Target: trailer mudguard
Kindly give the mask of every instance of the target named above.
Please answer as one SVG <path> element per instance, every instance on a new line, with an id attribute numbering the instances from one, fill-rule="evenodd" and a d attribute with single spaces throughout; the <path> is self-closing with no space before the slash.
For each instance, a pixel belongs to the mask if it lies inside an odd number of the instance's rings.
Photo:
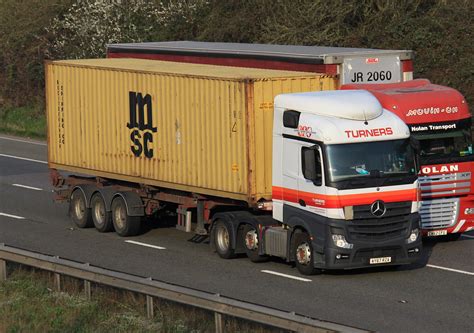
<path id="1" fill-rule="evenodd" d="M 114 196 L 113 195 L 114 200 L 117 197 L 122 197 L 126 204 L 127 210 L 127 214 L 130 216 L 143 216 L 145 215 L 144 208 L 144 204 L 140 196 L 136 193 L 132 191 L 126 191 L 122 192 L 116 192 Z"/>
<path id="2" fill-rule="evenodd" d="M 115 188 L 111 187 L 106 187 L 102 188 L 96 188 L 96 191 L 92 194 L 99 193 L 101 194 L 103 198 L 105 203 L 105 207 L 106 211 L 111 211 L 111 205 L 114 198 L 117 193 Z"/>
<path id="3" fill-rule="evenodd" d="M 91 198 L 96 189 L 97 189 L 95 185 L 89 184 L 80 184 L 82 185 L 77 185 L 74 187 L 70 193 L 72 194 L 75 190 L 80 190 L 84 196 L 85 198 L 86 204 L 86 208 L 90 208 Z"/>

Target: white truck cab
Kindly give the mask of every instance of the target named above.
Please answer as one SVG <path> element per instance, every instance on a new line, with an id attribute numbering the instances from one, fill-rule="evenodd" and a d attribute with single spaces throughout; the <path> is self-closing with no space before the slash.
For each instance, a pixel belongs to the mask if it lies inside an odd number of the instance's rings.
<path id="1" fill-rule="evenodd" d="M 294 259 L 299 270 L 304 274 L 313 274 L 321 269 L 336 268 L 356 268 L 376 265 L 413 263 L 420 257 L 421 239 L 419 235 L 418 194 L 417 176 L 414 155 L 410 143 L 410 132 L 404 122 L 394 114 L 384 109 L 372 94 L 363 90 L 348 90 L 278 95 L 275 99 L 273 142 L 273 172 L 272 176 L 273 218 L 281 225 L 266 227 L 262 235 L 264 239 L 264 253 Z"/>

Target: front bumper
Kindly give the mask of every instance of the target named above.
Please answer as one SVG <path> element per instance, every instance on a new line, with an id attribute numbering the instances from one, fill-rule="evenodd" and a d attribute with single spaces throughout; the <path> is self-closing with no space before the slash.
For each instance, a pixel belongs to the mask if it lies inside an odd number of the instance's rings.
<path id="1" fill-rule="evenodd" d="M 419 218 L 418 214 L 410 214 L 407 223 L 407 232 L 398 237 L 387 239 L 380 239 L 372 240 L 368 239 L 363 241 L 354 239 L 351 235 L 350 228 L 351 221 L 327 220 L 326 234 L 325 237 L 314 237 L 313 241 L 314 263 L 315 267 L 325 269 L 353 269 L 379 266 L 402 265 L 415 263 L 420 259 L 422 247 L 422 238 L 420 233 L 415 241 L 409 244 L 406 241 L 413 229 L 419 228 Z M 351 249 L 342 248 L 335 245 L 332 239 L 333 230 L 338 230 L 337 233 L 344 235 L 347 241 L 353 245 Z M 389 258 L 391 262 L 373 263 L 369 262 L 371 258 Z"/>

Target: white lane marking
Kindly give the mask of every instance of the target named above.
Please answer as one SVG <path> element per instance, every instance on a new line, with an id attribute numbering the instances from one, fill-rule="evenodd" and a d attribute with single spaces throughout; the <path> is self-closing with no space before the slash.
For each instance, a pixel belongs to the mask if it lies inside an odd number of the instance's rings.
<path id="1" fill-rule="evenodd" d="M 12 184 L 12 186 L 19 187 L 27 189 L 35 190 L 38 191 L 42 191 L 43 189 L 35 187 L 25 185 L 17 184 Z"/>
<path id="2" fill-rule="evenodd" d="M 283 277 L 300 281 L 307 282 L 312 282 L 312 280 L 310 279 L 303 278 L 294 276 L 281 273 L 268 270 L 261 270 L 262 273 L 265 273 L 279 276 Z"/>
<path id="3" fill-rule="evenodd" d="M 470 235 L 466 235 L 464 234 L 460 236 L 464 237 L 474 239 L 474 236 Z"/>
<path id="4" fill-rule="evenodd" d="M 26 140 L 16 139 L 0 136 L 0 139 L 12 141 L 19 142 L 27 143 L 36 145 L 47 146 L 47 144 L 46 143 L 30 141 Z"/>
<path id="5" fill-rule="evenodd" d="M 471 272 L 460 270 L 450 268 L 439 266 L 428 264 L 426 266 L 433 268 L 449 271 L 459 273 L 469 275 L 473 275 L 474 277 L 474 273 L 472 272 Z"/>
<path id="6" fill-rule="evenodd" d="M 129 240 L 124 241 L 127 243 L 138 245 L 139 245 L 143 246 L 157 249 L 161 250 L 165 250 L 166 248 L 164 247 L 148 244 L 135 241 Z"/>
<path id="7" fill-rule="evenodd" d="M 26 219 L 23 217 L 14 215 L 3 213 L 0 212 L 0 216 L 4 216 L 16 219 Z"/>
<path id="8" fill-rule="evenodd" d="M 29 161 L 34 162 L 46 164 L 49 162 L 38 160 L 27 158 L 15 156 L 4 154 L 0 154 L 0 156 L 5 157 L 17 159 Z"/>

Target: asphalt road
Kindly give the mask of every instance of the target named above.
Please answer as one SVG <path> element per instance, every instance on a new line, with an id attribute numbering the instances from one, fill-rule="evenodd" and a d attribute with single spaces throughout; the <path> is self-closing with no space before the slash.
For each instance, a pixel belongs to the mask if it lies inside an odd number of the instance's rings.
<path id="1" fill-rule="evenodd" d="M 77 229 L 67 216 L 67 204 L 53 203 L 47 163 L 47 149 L 44 143 L 0 135 L 0 243 L 82 262 L 88 262 L 92 265 L 152 278 L 162 281 L 214 293 L 241 300 L 297 313 L 319 319 L 370 330 L 385 332 L 473 332 L 474 284 L 474 233 L 470 233 L 453 242 L 427 241 L 424 245 L 423 260 L 416 265 L 394 269 L 377 268 L 345 272 L 334 272 L 312 277 L 301 276 L 295 268 L 277 259 L 266 263 L 254 264 L 244 257 L 225 261 L 210 251 L 207 242 L 197 243 L 192 241 L 192 235 L 177 230 L 171 226 L 161 226 L 159 221 L 142 235 L 131 238 L 122 238 L 114 233 L 101 234 L 93 229 Z M 285 274 L 290 277 L 277 276 L 262 270 Z M 131 241 L 159 247 L 151 247 L 125 241 Z"/>

